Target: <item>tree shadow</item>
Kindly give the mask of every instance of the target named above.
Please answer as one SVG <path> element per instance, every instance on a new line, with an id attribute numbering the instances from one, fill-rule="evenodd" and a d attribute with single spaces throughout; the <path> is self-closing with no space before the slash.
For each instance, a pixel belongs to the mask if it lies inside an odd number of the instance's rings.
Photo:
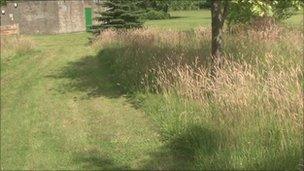
<path id="1" fill-rule="evenodd" d="M 183 18 L 188 18 L 190 17 L 182 16 L 170 16 L 169 20 L 170 19 L 171 20 Z"/>
<path id="2" fill-rule="evenodd" d="M 188 16 L 170 16 L 169 20 L 181 19 L 190 18 Z M 200 19 L 211 19 L 211 15 L 210 17 L 200 17 Z"/>
<path id="3" fill-rule="evenodd" d="M 76 164 L 80 164 L 81 169 L 86 170 L 127 170 L 131 168 L 128 166 L 120 165 L 116 163 L 115 162 L 115 161 L 108 156 L 106 155 L 101 155 L 103 154 L 96 152 L 98 151 L 91 151 L 87 152 L 82 152 L 74 154 L 74 161 Z"/>
<path id="4" fill-rule="evenodd" d="M 96 56 L 86 56 L 75 62 L 70 62 L 64 67 L 60 70 L 58 74 L 47 75 L 46 77 L 50 78 L 63 79 L 69 80 L 64 82 L 54 89 L 59 92 L 64 94 L 68 92 L 75 91 L 86 92 L 87 98 L 103 96 L 111 98 L 116 98 L 122 95 L 122 93 L 117 85 L 114 84 L 110 79 L 110 72 L 107 66 Z"/>
<path id="5" fill-rule="evenodd" d="M 145 162 L 144 169 L 163 170 L 236 170 L 303 170 L 304 167 L 303 152 L 296 147 L 292 147 L 284 152 L 275 151 L 274 147 L 268 146 L 268 152 L 261 158 L 256 159 L 253 154 L 251 158 L 243 160 L 243 166 L 239 165 L 242 163 L 235 163 L 235 157 L 245 157 L 246 154 L 237 156 L 235 152 L 242 149 L 238 149 L 227 141 L 229 135 L 220 131 L 215 128 L 207 127 L 203 125 L 189 125 L 182 133 L 176 134 L 172 137 L 168 138 L 164 146 L 160 147 L 157 151 L 150 154 L 151 159 Z M 266 149 L 256 149 L 262 151 Z M 167 137 L 163 135 L 162 138 Z M 252 148 L 249 145 L 248 148 Z M 241 162 L 242 160 L 237 161 Z"/>
<path id="6" fill-rule="evenodd" d="M 165 145 L 160 148 L 157 152 L 151 153 L 151 160 L 145 163 L 144 169 L 170 170 L 192 170 L 204 168 L 207 169 L 218 169 L 233 168 L 229 164 L 229 159 L 230 155 L 227 151 L 225 158 L 216 158 L 215 155 L 220 152 L 225 145 L 224 135 L 220 132 L 216 130 L 211 129 L 202 125 L 191 125 L 186 128 L 184 132 L 178 134 L 169 140 Z"/>

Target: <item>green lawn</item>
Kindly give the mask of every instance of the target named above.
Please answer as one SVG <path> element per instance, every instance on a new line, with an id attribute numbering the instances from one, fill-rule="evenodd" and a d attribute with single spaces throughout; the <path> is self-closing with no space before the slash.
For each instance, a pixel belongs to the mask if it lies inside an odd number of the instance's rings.
<path id="1" fill-rule="evenodd" d="M 296 13 L 296 14 L 286 20 L 287 23 L 295 26 L 302 26 L 303 28 L 303 22 L 304 18 L 303 13 L 304 11 L 303 10 Z"/>
<path id="2" fill-rule="evenodd" d="M 1 74 L 1 170 L 40 169 L 91 169 L 148 168 L 156 166 L 151 159 L 150 154 L 156 151 L 162 144 L 159 140 L 155 127 L 145 114 L 133 107 L 124 95 L 120 93 L 108 79 L 108 74 L 105 70 L 88 43 L 88 34 L 82 33 L 78 34 L 71 34 L 33 37 L 37 45 L 35 52 L 28 55 L 14 57 L 1 68 L 5 68 Z"/>
<path id="3" fill-rule="evenodd" d="M 164 20 L 155 20 L 147 21 L 145 22 L 145 26 L 152 27 L 157 27 L 167 29 L 187 30 L 195 28 L 199 26 L 210 26 L 211 20 L 211 14 L 209 10 L 200 10 L 198 11 L 176 11 L 170 12 L 172 19 Z"/>
<path id="4" fill-rule="evenodd" d="M 145 26 L 150 27 L 155 27 L 167 29 L 185 30 L 189 30 L 200 26 L 209 27 L 211 26 L 211 15 L 210 10 L 198 10 L 196 11 L 174 11 L 170 12 L 172 19 L 162 20 L 153 20 L 147 21 L 145 22 Z M 303 25 L 303 11 L 299 11 L 301 12 L 298 12 L 290 18 L 286 20 L 287 23 L 296 26 Z"/>

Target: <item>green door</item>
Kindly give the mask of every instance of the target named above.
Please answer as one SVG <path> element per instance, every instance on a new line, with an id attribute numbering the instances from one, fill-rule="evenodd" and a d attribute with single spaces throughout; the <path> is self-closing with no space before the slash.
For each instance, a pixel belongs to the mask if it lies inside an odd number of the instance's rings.
<path id="1" fill-rule="evenodd" d="M 92 8 L 85 8 L 85 13 L 86 27 L 86 31 L 91 31 L 92 25 Z"/>

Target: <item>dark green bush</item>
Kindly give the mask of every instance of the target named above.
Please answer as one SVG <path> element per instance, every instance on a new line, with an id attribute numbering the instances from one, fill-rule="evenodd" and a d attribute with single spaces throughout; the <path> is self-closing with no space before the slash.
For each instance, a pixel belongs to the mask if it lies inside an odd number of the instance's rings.
<path id="1" fill-rule="evenodd" d="M 2 6 L 6 5 L 6 0 L 0 0 L 0 6 Z"/>
<path id="2" fill-rule="evenodd" d="M 147 20 L 155 20 L 168 19 L 170 18 L 170 14 L 162 11 L 150 10 L 149 11 L 143 14 L 141 18 Z"/>
<path id="3" fill-rule="evenodd" d="M 211 6 L 211 0 L 185 0 L 183 1 L 171 1 L 170 4 L 170 9 L 173 10 L 194 10 L 210 8 Z"/>

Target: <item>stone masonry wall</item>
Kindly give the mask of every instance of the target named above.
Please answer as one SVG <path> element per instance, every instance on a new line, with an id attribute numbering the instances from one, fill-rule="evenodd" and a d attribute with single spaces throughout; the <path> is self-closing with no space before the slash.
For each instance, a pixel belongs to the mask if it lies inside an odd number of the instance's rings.
<path id="1" fill-rule="evenodd" d="M 1 25 L 10 25 L 19 23 L 20 31 L 21 34 L 54 34 L 61 33 L 80 32 L 86 30 L 85 23 L 85 16 L 84 11 L 85 7 L 92 7 L 93 11 L 96 6 L 92 0 L 57 0 L 59 1 L 51 0 L 38 1 L 30 0 L 25 1 L 9 1 L 6 6 L 1 7 L 1 10 L 5 10 L 5 14 L 1 14 Z M 15 8 L 14 3 L 18 4 L 17 8 Z"/>
<path id="2" fill-rule="evenodd" d="M 14 3 L 10 2 L 2 8 L 6 11 L 4 15 L 1 14 L 1 25 L 8 25 L 20 23 L 19 24 L 21 34 L 43 34 L 56 33 L 58 29 L 58 15 L 54 15 L 58 13 L 58 6 L 56 1 L 30 1 L 28 2 L 25 1 L 17 3 L 19 7 L 15 8 Z"/>
<path id="3" fill-rule="evenodd" d="M 84 31 L 86 30 L 85 26 L 84 7 L 84 2 L 82 1 L 68 1 L 64 2 L 59 0 L 58 5 L 59 28 L 58 32 L 61 33 L 71 32 Z"/>

